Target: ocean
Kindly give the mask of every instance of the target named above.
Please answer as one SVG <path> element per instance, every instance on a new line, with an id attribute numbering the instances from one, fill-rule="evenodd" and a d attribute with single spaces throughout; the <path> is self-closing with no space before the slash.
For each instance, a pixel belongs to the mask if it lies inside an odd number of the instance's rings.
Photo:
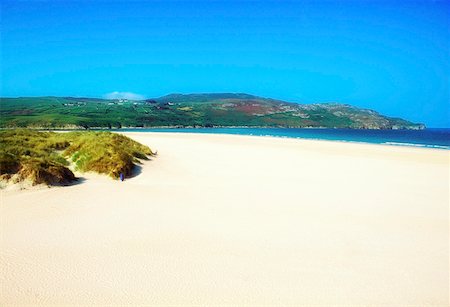
<path id="1" fill-rule="evenodd" d="M 121 129 L 117 131 L 161 132 L 194 133 L 223 134 L 265 136 L 306 139 L 365 143 L 380 144 L 396 146 L 409 146 L 435 148 L 450 150 L 450 129 L 431 128 L 423 130 L 365 130 L 343 129 L 313 129 L 283 128 L 156 128 L 154 129 Z"/>

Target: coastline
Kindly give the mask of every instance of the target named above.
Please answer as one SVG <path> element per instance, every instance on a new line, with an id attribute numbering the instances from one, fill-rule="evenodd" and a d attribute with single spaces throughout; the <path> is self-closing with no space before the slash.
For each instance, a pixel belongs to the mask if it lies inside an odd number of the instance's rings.
<path id="1" fill-rule="evenodd" d="M 214 128 L 155 128 L 157 129 L 149 128 L 141 128 L 146 131 L 139 131 L 139 129 L 131 128 L 127 130 L 127 128 L 122 129 L 112 129 L 111 132 L 120 133 L 124 134 L 137 132 L 138 133 L 177 133 L 186 134 L 184 133 L 201 135 L 205 134 L 220 135 L 245 136 L 254 137 L 264 137 L 275 138 L 290 139 L 310 141 L 346 143 L 353 144 L 386 146 L 407 147 L 431 149 L 444 150 L 450 150 L 450 146 L 433 144 L 423 144 L 403 142 L 388 141 L 384 142 L 376 142 L 362 141 L 319 138 L 295 137 L 283 135 L 265 134 L 246 134 L 221 132 L 213 131 L 212 133 L 206 132 L 196 132 L 197 129 L 201 130 L 216 129 Z M 328 128 L 300 128 L 298 129 L 313 130 L 333 130 L 368 131 L 363 129 L 350 129 Z M 256 128 L 252 127 L 222 127 L 225 129 L 233 128 L 240 129 L 244 129 L 252 130 Z M 396 131 L 394 130 L 374 129 L 371 131 Z M 290 128 L 266 128 L 261 129 L 292 129 Z M 438 128 L 427 128 L 433 130 L 442 130 Z M 192 129 L 192 131 L 181 131 L 186 129 Z M 413 129 L 404 131 L 415 131 Z M 160 131 L 154 131 L 160 129 Z"/>
<path id="2" fill-rule="evenodd" d="M 120 133 L 137 132 L 158 132 L 181 133 L 214 134 L 236 135 L 259 136 L 277 137 L 310 140 L 319 140 L 366 144 L 374 144 L 394 146 L 403 146 L 441 149 L 446 150 L 450 150 L 450 129 L 446 128 L 429 128 L 420 130 L 408 129 L 349 129 L 317 127 L 288 128 L 278 127 L 254 127 L 244 126 L 190 127 L 160 126 L 162 127 L 123 127 L 119 129 L 97 128 L 87 129 L 50 129 L 42 128 L 34 130 L 57 132 L 84 131 L 104 131 Z"/>
<path id="3" fill-rule="evenodd" d="M 72 186 L 24 191 L 2 191 L 0 264 L 2 273 L 0 302 L 4 305 L 25 304 L 76 304 L 231 305 L 285 305 L 292 304 L 339 305 L 444 305 L 448 304 L 448 229 L 449 223 L 448 200 L 449 164 L 447 151 L 425 148 L 283 138 L 229 135 L 125 132 L 124 134 L 158 151 L 158 156 L 144 163 L 136 176 L 123 182 L 88 174 L 81 183 Z"/>
<path id="4" fill-rule="evenodd" d="M 131 129 L 135 130 L 168 129 L 205 129 L 228 128 L 255 129 L 320 129 L 336 129 L 359 130 L 380 130 L 384 131 L 397 130 L 417 131 L 431 129 L 425 126 L 418 128 L 368 128 L 346 127 L 313 126 L 253 126 L 237 125 L 223 126 L 219 125 L 203 126 L 178 125 L 172 126 L 173 125 L 161 126 L 129 126 L 113 127 L 97 126 L 87 127 L 72 125 L 69 127 L 60 126 L 62 127 L 36 126 L 27 126 L 23 127 L 19 126 L 5 127 L 0 127 L 0 129 L 29 129 L 36 130 L 59 131 L 75 131 L 96 130 L 117 131 Z"/>

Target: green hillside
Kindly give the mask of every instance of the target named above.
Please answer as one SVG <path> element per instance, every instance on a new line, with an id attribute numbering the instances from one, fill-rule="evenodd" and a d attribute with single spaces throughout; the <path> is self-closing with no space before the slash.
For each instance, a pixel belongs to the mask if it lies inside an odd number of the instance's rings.
<path id="1" fill-rule="evenodd" d="M 212 94 L 172 94 L 158 98 L 137 101 L 118 99 L 113 100 L 90 98 L 58 97 L 37 97 L 1 98 L 0 121 L 0 128 L 28 127 L 33 128 L 59 128 L 64 129 L 142 127 L 222 127 L 237 126 L 260 127 L 315 127 L 338 128 L 371 129 L 423 129 L 424 125 L 410 122 L 406 120 L 384 116 L 374 111 L 358 108 L 344 104 L 297 104 L 240 93 L 214 93 Z"/>

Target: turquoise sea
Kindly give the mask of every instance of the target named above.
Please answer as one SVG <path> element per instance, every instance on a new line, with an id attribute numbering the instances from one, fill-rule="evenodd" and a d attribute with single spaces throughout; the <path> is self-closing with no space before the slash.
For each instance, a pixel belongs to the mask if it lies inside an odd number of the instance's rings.
<path id="1" fill-rule="evenodd" d="M 450 150 L 450 128 L 442 129 L 408 130 L 364 130 L 342 129 L 308 129 L 286 128 L 158 128 L 156 129 L 120 129 L 120 131 L 160 132 L 195 133 L 223 134 L 263 136 L 323 140 L 350 142 L 356 142 L 402 146 L 410 146 L 436 148 Z"/>

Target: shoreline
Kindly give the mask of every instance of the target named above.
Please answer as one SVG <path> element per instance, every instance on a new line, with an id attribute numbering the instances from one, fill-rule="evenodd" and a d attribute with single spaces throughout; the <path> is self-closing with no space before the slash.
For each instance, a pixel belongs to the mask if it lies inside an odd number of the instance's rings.
<path id="1" fill-rule="evenodd" d="M 129 129 L 132 130 L 138 130 L 167 129 L 171 129 L 175 130 L 180 129 L 225 129 L 229 128 L 232 129 L 236 128 L 243 129 L 303 129 L 307 130 L 316 129 L 321 130 L 325 129 L 334 130 L 347 130 L 370 131 L 420 131 L 430 129 L 447 129 L 445 128 L 429 128 L 425 127 L 420 129 L 408 128 L 397 129 L 391 128 L 359 128 L 341 127 L 309 126 L 241 126 L 237 125 L 237 126 L 170 126 L 160 126 L 138 127 L 129 127 L 125 126 L 121 127 L 90 127 L 86 128 L 81 126 L 75 126 L 74 128 L 54 127 L 37 126 L 27 127 L 0 127 L 0 130 L 17 129 L 45 130 L 48 131 L 69 131 L 104 130 L 108 131 L 125 130 Z"/>
<path id="2" fill-rule="evenodd" d="M 279 130 L 288 129 L 293 129 L 309 131 L 315 130 L 322 131 L 330 130 L 331 131 L 370 131 L 368 132 L 405 131 L 411 132 L 416 131 L 428 131 L 446 130 L 446 128 L 427 128 L 422 130 L 408 129 L 399 130 L 391 129 L 353 129 L 341 128 L 309 127 L 295 128 L 271 127 L 226 126 L 227 127 L 176 127 L 168 126 L 164 127 L 138 128 L 134 127 L 130 128 L 112 129 L 95 128 L 91 129 L 59 129 L 37 128 L 32 130 L 46 131 L 51 132 L 94 131 L 105 131 L 117 133 L 131 133 L 135 132 L 144 133 L 172 133 L 205 134 L 228 135 L 240 135 L 247 136 L 268 137 L 292 139 L 319 141 L 324 141 L 378 145 L 404 147 L 425 148 L 444 150 L 450 150 L 450 145 L 421 143 L 415 142 L 411 140 L 407 141 L 395 140 L 373 141 L 369 140 L 356 140 L 334 139 L 316 137 L 294 136 L 287 135 L 265 134 L 245 134 L 221 132 L 220 131 L 210 132 L 216 129 L 242 129 L 247 130 L 256 129 Z M 198 130 L 203 130 L 208 132 L 198 132 Z M 191 131 L 181 131 L 186 129 Z"/>
<path id="3" fill-rule="evenodd" d="M 171 134 L 180 134 L 205 135 L 230 136 L 257 138 L 269 138 L 289 140 L 294 140 L 310 142 L 326 142 L 341 144 L 369 145 L 381 146 L 385 147 L 404 148 L 411 148 L 431 150 L 446 151 L 450 150 L 450 147 L 438 145 L 415 144 L 409 143 L 397 143 L 393 142 L 383 143 L 377 143 L 358 141 L 336 140 L 313 138 L 291 137 L 286 136 L 268 135 L 254 135 L 240 134 L 218 133 L 185 132 L 179 132 L 175 131 L 171 132 L 164 131 L 158 132 L 160 131 L 127 131 L 113 130 L 110 132 L 119 133 L 125 135 L 129 134 L 140 133 L 152 134 L 153 133 L 170 135 Z"/>
<path id="4" fill-rule="evenodd" d="M 73 304 L 214 306 L 299 305 L 425 305 L 444 306 L 448 304 L 449 240 L 448 152 L 407 147 L 238 135 L 126 132 L 125 135 L 158 151 L 158 155 L 143 163 L 137 175 L 122 182 L 97 175 L 81 174 L 83 182 L 71 186 L 1 193 L 0 216 L 1 237 L 0 246 L 0 303 L 5 306 L 22 304 L 57 305 Z"/>

